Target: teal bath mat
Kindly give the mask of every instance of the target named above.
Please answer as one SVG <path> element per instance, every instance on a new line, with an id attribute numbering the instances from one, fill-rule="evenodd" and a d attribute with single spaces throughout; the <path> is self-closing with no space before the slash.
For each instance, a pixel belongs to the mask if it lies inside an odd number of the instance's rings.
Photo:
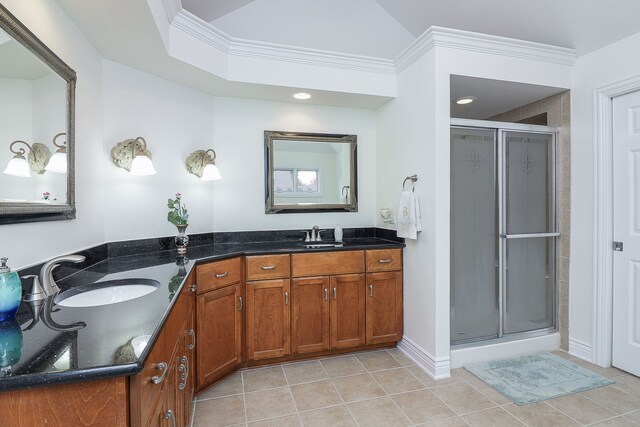
<path id="1" fill-rule="evenodd" d="M 522 405 L 532 403 L 607 385 L 614 384 L 611 380 L 560 357 L 549 353 L 541 353 L 512 359 L 494 361 L 470 365 L 464 368 L 517 404 Z"/>

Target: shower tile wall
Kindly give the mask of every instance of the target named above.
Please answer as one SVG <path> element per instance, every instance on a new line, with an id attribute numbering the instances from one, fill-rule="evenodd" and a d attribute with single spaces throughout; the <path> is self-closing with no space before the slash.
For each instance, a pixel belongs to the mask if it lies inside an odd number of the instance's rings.
<path id="1" fill-rule="evenodd" d="M 528 122 L 527 119 L 546 113 L 547 117 L 547 125 L 559 128 L 557 152 L 557 214 L 559 230 L 561 234 L 558 244 L 558 260 L 557 264 L 558 272 L 557 293 L 558 315 L 558 327 L 561 337 L 561 346 L 562 350 L 568 350 L 569 267 L 570 261 L 570 160 L 571 156 L 570 137 L 570 92 L 566 91 L 486 119 L 489 120 L 511 122 Z"/>

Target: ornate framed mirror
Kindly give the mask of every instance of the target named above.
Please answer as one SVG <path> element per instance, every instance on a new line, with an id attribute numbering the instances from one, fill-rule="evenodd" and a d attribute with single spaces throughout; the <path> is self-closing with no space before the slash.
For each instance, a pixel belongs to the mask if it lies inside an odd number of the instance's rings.
<path id="1" fill-rule="evenodd" d="M 264 131 L 265 155 L 265 210 L 266 214 L 317 212 L 357 212 L 358 208 L 357 193 L 357 135 L 310 133 L 274 131 Z"/>
<path id="2" fill-rule="evenodd" d="M 3 124 L 0 128 L 0 200 L 0 224 L 37 221 L 69 219 L 75 218 L 74 164 L 75 146 L 75 99 L 76 73 L 3 6 L 0 3 L 0 114 Z"/>

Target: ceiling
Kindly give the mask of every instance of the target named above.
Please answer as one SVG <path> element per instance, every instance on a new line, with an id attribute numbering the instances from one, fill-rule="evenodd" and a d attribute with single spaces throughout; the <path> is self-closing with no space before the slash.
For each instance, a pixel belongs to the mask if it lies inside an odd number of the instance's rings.
<path id="1" fill-rule="evenodd" d="M 347 0 L 181 0 L 182 7 L 203 20 L 203 24 L 236 40 L 257 46 L 267 43 L 324 52 L 378 58 L 392 61 L 432 25 L 514 38 L 575 49 L 578 55 L 582 55 L 640 31 L 640 0 L 618 0 L 612 2 L 594 0 Z M 85 0 L 56 0 L 100 53 L 106 58 L 214 95 L 296 102 L 290 97 L 295 87 L 258 84 L 227 80 L 168 55 L 150 9 L 151 0 Z M 561 89 L 467 78 L 461 79 L 452 78 L 452 96 L 473 94 L 480 100 L 463 111 L 452 104 L 452 115 L 463 117 L 490 116 L 547 97 Z M 389 97 L 317 90 L 310 101 L 300 101 L 304 103 L 375 109 L 389 101 Z M 180 0 L 169 0 L 180 5 Z"/>
<path id="2" fill-rule="evenodd" d="M 244 39 L 392 59 L 432 25 L 514 38 L 575 49 L 579 56 L 590 52 L 640 31 L 640 0 L 454 0 L 261 0 L 181 0 L 185 9 L 233 37 Z"/>

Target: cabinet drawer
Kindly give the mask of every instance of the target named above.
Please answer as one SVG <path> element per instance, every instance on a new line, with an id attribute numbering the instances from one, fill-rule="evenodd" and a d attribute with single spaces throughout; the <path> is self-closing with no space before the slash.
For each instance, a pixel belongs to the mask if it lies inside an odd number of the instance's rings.
<path id="1" fill-rule="evenodd" d="M 292 276 L 297 277 L 331 275 L 357 273 L 364 272 L 365 265 L 364 260 L 364 251 L 338 251 L 334 252 L 312 253 L 292 254 Z"/>
<path id="2" fill-rule="evenodd" d="M 197 266 L 196 273 L 197 292 L 200 293 L 236 283 L 241 281 L 241 258 L 233 258 Z"/>
<path id="3" fill-rule="evenodd" d="M 396 271 L 402 269 L 402 249 L 383 249 L 381 250 L 370 250 L 366 251 L 366 266 L 368 272 L 385 271 Z"/>
<path id="4" fill-rule="evenodd" d="M 250 256 L 246 258 L 247 280 L 275 279 L 276 278 L 288 278 L 290 274 L 290 255 L 286 254 L 287 255 L 276 255 L 254 256 Z"/>

